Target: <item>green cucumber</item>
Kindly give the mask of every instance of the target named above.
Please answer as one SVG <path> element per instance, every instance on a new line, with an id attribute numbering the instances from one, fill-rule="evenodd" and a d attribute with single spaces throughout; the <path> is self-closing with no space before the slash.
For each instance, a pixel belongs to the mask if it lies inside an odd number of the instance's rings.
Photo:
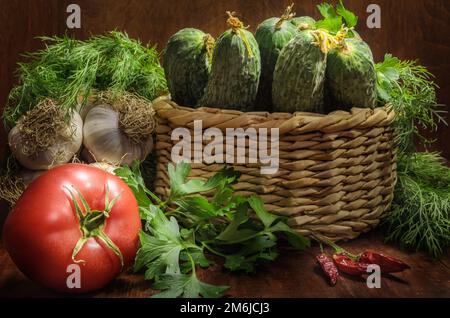
<path id="1" fill-rule="evenodd" d="M 329 111 L 340 109 L 349 111 L 352 107 L 365 108 L 373 108 L 376 104 L 376 72 L 372 53 L 369 46 L 363 41 L 355 38 L 346 38 L 341 46 L 329 52 L 327 60 L 326 83 L 327 91 L 330 95 L 331 101 Z"/>
<path id="2" fill-rule="evenodd" d="M 245 29 L 242 22 L 231 13 L 227 13 L 229 14 L 228 24 L 232 27 L 218 38 L 214 50 L 210 77 L 203 98 L 199 101 L 199 106 L 215 107 L 245 111 L 253 109 L 257 92 L 261 70 L 261 64 L 259 47 L 252 33 Z"/>
<path id="3" fill-rule="evenodd" d="M 300 32 L 283 48 L 277 61 L 274 73 L 272 92 L 274 110 L 278 112 L 309 112 L 324 113 L 324 85 L 327 57 L 327 52 L 326 47 L 322 44 L 324 31 L 314 30 L 306 30 Z"/>
<path id="4" fill-rule="evenodd" d="M 181 105 L 191 107 L 196 106 L 199 100 L 203 96 L 208 80 L 211 67 L 212 49 L 214 45 L 214 39 L 208 34 L 206 34 L 200 30 L 192 28 L 186 28 L 179 31 L 171 37 L 164 52 L 163 66 L 172 100 Z"/>
<path id="5" fill-rule="evenodd" d="M 255 37 L 258 43 L 261 55 L 261 75 L 257 98 L 256 107 L 257 110 L 266 111 L 272 111 L 272 89 L 273 75 L 277 61 L 281 51 L 284 47 L 299 31 L 290 21 L 291 17 L 289 12 L 280 18 L 270 18 L 262 22 L 258 27 L 255 34 Z"/>

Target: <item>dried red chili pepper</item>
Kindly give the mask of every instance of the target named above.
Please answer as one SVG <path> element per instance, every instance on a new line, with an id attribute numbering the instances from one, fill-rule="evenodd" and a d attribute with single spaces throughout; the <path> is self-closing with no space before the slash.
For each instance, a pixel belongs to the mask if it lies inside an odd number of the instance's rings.
<path id="1" fill-rule="evenodd" d="M 360 276 L 364 274 L 367 274 L 367 268 L 369 264 L 354 261 L 348 256 L 344 254 L 333 254 L 333 259 L 338 269 L 345 273 L 350 275 L 353 276 Z"/>
<path id="2" fill-rule="evenodd" d="M 338 270 L 334 263 L 332 259 L 325 254 L 323 253 L 317 256 L 316 255 L 316 259 L 320 265 L 323 271 L 329 279 L 329 281 L 330 285 L 335 286 L 337 282 L 338 278 L 339 275 Z"/>
<path id="3" fill-rule="evenodd" d="M 375 252 L 371 251 L 365 251 L 360 255 L 359 260 L 360 262 L 370 264 L 375 264 L 379 266 L 382 273 L 394 273 L 401 272 L 411 267 L 405 263 L 401 260 L 390 256 Z"/>

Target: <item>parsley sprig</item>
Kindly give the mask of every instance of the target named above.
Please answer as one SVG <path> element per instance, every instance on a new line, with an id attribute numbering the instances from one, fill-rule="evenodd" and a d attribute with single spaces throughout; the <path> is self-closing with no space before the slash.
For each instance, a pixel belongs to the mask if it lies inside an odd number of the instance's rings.
<path id="1" fill-rule="evenodd" d="M 348 37 L 353 37 L 354 35 L 352 30 L 356 27 L 358 21 L 358 17 L 352 12 L 346 9 L 341 0 L 336 6 L 336 8 L 332 5 L 328 3 L 324 3 L 317 5 L 317 9 L 318 9 L 323 18 L 323 19 L 316 22 L 315 26 L 319 29 L 323 29 L 327 30 L 331 33 L 335 34 L 339 32 L 343 26 L 349 29 Z"/>
<path id="2" fill-rule="evenodd" d="M 154 281 L 153 288 L 161 291 L 156 297 L 221 297 L 229 287 L 213 285 L 200 281 L 196 273 L 199 267 L 206 268 L 215 263 L 208 257 L 213 254 L 224 259 L 224 266 L 227 270 L 252 273 L 260 262 L 274 260 L 278 255 L 277 246 L 278 234 L 282 234 L 294 248 L 303 249 L 309 246 L 309 240 L 301 236 L 287 225 L 284 218 L 270 213 L 264 208 L 263 202 L 258 196 L 245 197 L 234 194 L 232 186 L 238 179 L 240 174 L 232 168 L 225 168 L 205 181 L 188 178 L 191 168 L 189 164 L 179 163 L 175 165 L 169 164 L 168 169 L 171 190 L 167 200 L 163 201 L 146 188 L 137 163 L 130 167 L 123 167 L 116 170 L 116 174 L 122 178 L 132 189 L 137 199 L 145 229 L 140 234 L 141 246 L 136 257 L 134 271 L 145 270 L 145 278 Z M 210 200 L 205 193 L 212 195 Z"/>

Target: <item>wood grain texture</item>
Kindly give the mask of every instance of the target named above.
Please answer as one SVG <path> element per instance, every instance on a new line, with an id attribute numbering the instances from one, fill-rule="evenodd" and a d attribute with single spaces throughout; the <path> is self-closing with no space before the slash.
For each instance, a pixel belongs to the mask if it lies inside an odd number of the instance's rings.
<path id="1" fill-rule="evenodd" d="M 286 249 L 282 250 L 281 255 L 275 262 L 261 266 L 255 275 L 245 275 L 231 274 L 223 271 L 220 265 L 216 265 L 207 270 L 199 270 L 199 278 L 209 283 L 227 285 L 231 287 L 226 295 L 230 297 L 249 298 L 323 298 L 348 297 L 374 298 L 413 297 L 438 298 L 450 297 L 450 270 L 449 266 L 450 256 L 448 255 L 440 261 L 433 261 L 420 253 L 410 254 L 400 251 L 396 248 L 382 243 L 379 233 L 372 233 L 342 246 L 356 253 L 366 249 L 375 249 L 401 258 L 411 265 L 412 269 L 398 274 L 381 277 L 381 289 L 368 289 L 365 279 L 350 277 L 342 274 L 336 287 L 329 286 L 314 258 L 319 251 L 317 246 L 303 253 Z M 0 297 L 67 297 L 67 295 L 56 294 L 37 285 L 30 281 L 17 270 L 4 249 L 0 248 Z M 148 297 L 157 292 L 149 289 L 151 282 L 143 280 L 143 275 L 125 273 L 120 276 L 104 289 L 80 297 Z"/>
<path id="2" fill-rule="evenodd" d="M 218 37 L 226 28 L 226 10 L 235 10 L 253 32 L 260 22 L 268 17 L 279 16 L 287 5 L 294 1 L 297 15 L 309 15 L 317 17 L 315 5 L 323 1 L 285 0 L 162 0 L 122 0 L 118 1 L 98 0 L 94 1 L 84 0 L 0 0 L 2 10 L 0 12 L 0 58 L 1 62 L 0 73 L 2 81 L 0 85 L 0 111 L 5 103 L 9 91 L 15 82 L 14 71 L 22 53 L 40 48 L 43 44 L 34 38 L 40 35 L 60 35 L 66 32 L 82 39 L 92 34 L 97 34 L 116 29 L 128 32 L 130 36 L 155 44 L 162 50 L 170 36 L 178 30 L 185 27 L 197 27 Z M 387 51 L 403 59 L 418 59 L 436 75 L 436 82 L 441 88 L 439 92 L 439 101 L 450 106 L 450 36 L 450 0 L 377 0 L 382 10 L 382 29 L 368 29 L 365 23 L 368 15 L 365 10 L 372 0 L 347 0 L 345 4 L 361 18 L 358 30 L 372 48 L 378 62 Z M 66 29 L 66 6 L 72 2 L 80 5 L 82 14 L 81 29 L 71 30 Z M 437 142 L 431 149 L 443 152 L 444 156 L 450 159 L 450 128 L 442 126 L 436 134 Z M 6 135 L 0 128 L 0 161 L 6 149 Z"/>

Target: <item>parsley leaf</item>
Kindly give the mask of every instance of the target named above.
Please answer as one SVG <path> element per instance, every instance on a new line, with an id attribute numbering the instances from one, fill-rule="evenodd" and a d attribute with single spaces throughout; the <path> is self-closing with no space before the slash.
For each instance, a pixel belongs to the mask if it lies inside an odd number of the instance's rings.
<path id="1" fill-rule="evenodd" d="M 216 216 L 222 215 L 221 211 L 219 210 L 204 197 L 202 196 L 195 196 L 193 197 L 185 197 L 174 202 L 178 207 L 177 212 L 184 214 L 188 218 L 196 219 L 200 218 L 201 219 L 205 219 Z"/>
<path id="2" fill-rule="evenodd" d="M 271 237 L 265 235 L 256 237 L 246 242 L 240 250 L 234 254 L 226 255 L 225 260 L 224 267 L 232 271 L 243 271 L 247 273 L 255 272 L 255 268 L 259 261 L 270 261 L 275 259 L 278 255 L 276 248 L 276 241 Z"/>
<path id="3" fill-rule="evenodd" d="M 225 168 L 206 181 L 196 179 L 186 180 L 190 172 L 191 168 L 189 164 L 182 161 L 175 166 L 173 164 L 169 164 L 168 168 L 168 172 L 170 179 L 171 192 L 170 197 L 172 200 L 182 196 L 197 193 L 210 191 L 218 187 L 221 188 L 237 180 L 239 173 L 230 168 Z"/>
<path id="4" fill-rule="evenodd" d="M 350 30 L 357 26 L 358 21 L 358 17 L 352 12 L 346 9 L 341 0 L 335 8 L 330 3 L 324 3 L 317 5 L 317 9 L 318 9 L 323 18 L 323 19 L 316 22 L 316 28 L 321 29 L 325 29 L 331 33 L 335 34 L 340 31 L 344 24 L 349 30 L 347 37 L 354 37 L 354 33 Z"/>
<path id="5" fill-rule="evenodd" d="M 180 254 L 180 260 L 187 262 L 183 264 L 183 268 L 182 272 L 184 273 L 188 272 L 192 269 L 191 266 L 193 264 L 187 263 L 192 258 L 193 262 L 203 268 L 206 268 L 214 264 L 214 262 L 205 257 L 203 250 L 195 249 L 188 253 L 184 251 Z"/>
<path id="6" fill-rule="evenodd" d="M 322 16 L 327 19 L 331 19 L 336 18 L 338 17 L 334 8 L 331 4 L 327 3 L 323 3 L 318 5 L 317 6 L 317 7 Z"/>
<path id="7" fill-rule="evenodd" d="M 149 225 L 150 234 L 141 231 L 140 238 L 141 247 L 138 251 L 133 270 L 138 271 L 145 266 L 147 270 L 145 275 L 146 279 L 153 279 L 158 275 L 164 273 L 180 273 L 179 260 L 179 255 L 181 250 L 185 249 L 185 245 L 183 244 L 178 225 L 176 219 L 172 217 L 169 221 L 160 209 L 150 222 Z"/>
<path id="8" fill-rule="evenodd" d="M 334 18 L 329 18 L 317 21 L 316 24 L 316 28 L 320 29 L 324 29 L 330 31 L 328 32 L 336 33 L 341 29 L 342 25 L 342 17 L 336 17 Z"/>
<path id="9" fill-rule="evenodd" d="M 347 10 L 344 6 L 341 0 L 337 5 L 336 8 L 336 13 L 344 18 L 346 25 L 348 28 L 352 28 L 356 26 L 358 21 L 358 17 L 352 12 Z"/>
<path id="10" fill-rule="evenodd" d="M 288 241 L 293 247 L 297 249 L 302 250 L 310 246 L 310 240 L 304 237 L 295 231 L 286 224 L 282 222 L 278 222 L 268 230 L 273 233 L 278 232 L 282 232 L 286 237 Z"/>
<path id="11" fill-rule="evenodd" d="M 159 276 L 152 286 L 152 288 L 159 290 L 165 290 L 160 293 L 152 296 L 154 298 L 174 298 L 178 297 L 189 298 L 197 298 L 201 296 L 208 298 L 217 298 L 222 297 L 224 292 L 230 287 L 226 286 L 219 286 L 207 284 L 198 280 L 198 279 L 194 271 L 191 275 L 179 274 L 166 274 Z"/>
<path id="12" fill-rule="evenodd" d="M 183 162 L 174 166 L 173 164 L 169 164 L 168 169 L 168 173 L 170 178 L 170 182 L 171 190 L 170 198 L 176 198 L 180 196 L 198 192 L 207 191 L 212 189 L 214 187 L 205 187 L 205 182 L 201 180 L 194 179 L 187 181 L 187 178 L 190 172 L 191 168 L 189 164 Z"/>
<path id="13" fill-rule="evenodd" d="M 270 227 L 276 220 L 280 219 L 280 217 L 275 215 L 271 214 L 265 209 L 263 201 L 258 197 L 254 196 L 251 196 L 248 201 L 250 205 L 255 212 L 266 228 Z"/>
<path id="14" fill-rule="evenodd" d="M 238 179 L 240 174 L 232 168 L 225 168 L 206 180 L 188 179 L 191 167 L 184 162 L 176 165 L 170 164 L 168 168 L 171 190 L 168 200 L 162 201 L 146 188 L 137 165 L 118 169 L 118 175 L 128 184 L 135 194 L 141 210 L 141 217 L 144 222 L 144 229 L 140 234 L 140 248 L 137 254 L 134 267 L 135 272 L 145 269 L 145 278 L 154 281 L 153 288 L 162 291 L 153 297 L 221 297 L 228 287 L 224 286 L 214 286 L 200 281 L 196 274 L 197 267 L 207 268 L 215 263 L 207 258 L 209 253 L 224 258 L 224 267 L 232 271 L 253 272 L 260 262 L 274 260 L 278 255 L 276 233 L 282 233 L 294 247 L 304 249 L 309 241 L 298 234 L 285 223 L 285 218 L 269 213 L 264 207 L 263 201 L 255 196 L 247 198 L 234 194 L 232 186 Z"/>
<path id="15" fill-rule="evenodd" d="M 239 229 L 240 226 L 249 220 L 249 216 L 247 211 L 248 209 L 245 204 L 238 204 L 236 211 L 233 216 L 232 220 L 229 224 L 216 238 L 217 240 L 222 241 L 226 244 L 231 244 L 242 241 L 246 240 L 253 237 L 257 232 L 257 231 L 250 229 Z"/>
<path id="16" fill-rule="evenodd" d="M 149 196 L 153 198 L 158 201 L 161 201 L 154 195 L 148 190 L 142 177 L 140 169 L 139 162 L 137 161 L 130 166 L 126 166 L 120 167 L 114 170 L 114 173 L 119 177 L 124 180 L 133 192 L 134 196 L 135 196 L 139 206 L 147 207 L 152 204 L 152 202 L 149 197 Z"/>

